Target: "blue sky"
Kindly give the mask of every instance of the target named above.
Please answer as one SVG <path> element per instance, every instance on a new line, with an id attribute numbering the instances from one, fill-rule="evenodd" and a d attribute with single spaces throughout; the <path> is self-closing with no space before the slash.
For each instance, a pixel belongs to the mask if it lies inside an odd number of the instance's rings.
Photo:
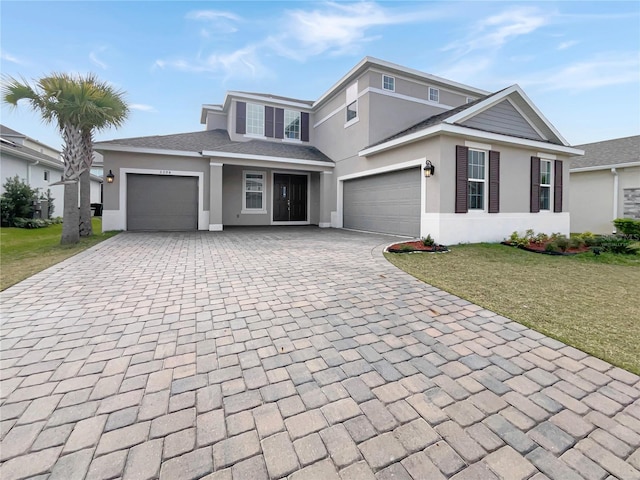
<path id="1" fill-rule="evenodd" d="M 0 4 L 1 31 L 0 72 L 29 80 L 54 72 L 94 73 L 124 91 L 133 112 L 122 129 L 98 133 L 99 140 L 136 136 L 158 135 L 201 130 L 200 110 L 203 103 L 221 103 L 227 90 L 263 92 L 305 99 L 317 99 L 364 56 L 376 57 L 491 91 L 517 83 L 572 145 L 640 134 L 640 2 L 505 2 L 190 2 L 186 1 L 126 2 L 16 2 L 3 0 Z M 45 125 L 24 104 L 13 110 L 2 105 L 1 123 L 57 148 L 62 143 L 54 127 Z"/>

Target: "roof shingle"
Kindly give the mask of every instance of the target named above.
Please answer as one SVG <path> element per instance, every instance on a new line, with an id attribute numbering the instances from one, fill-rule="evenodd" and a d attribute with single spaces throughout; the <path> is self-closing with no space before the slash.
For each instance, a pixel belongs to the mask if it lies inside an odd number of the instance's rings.
<path id="1" fill-rule="evenodd" d="M 633 136 L 580 145 L 574 147 L 584 150 L 585 154 L 581 157 L 575 157 L 571 159 L 571 169 L 579 168 L 616 165 L 634 162 L 640 162 L 640 135 Z"/>

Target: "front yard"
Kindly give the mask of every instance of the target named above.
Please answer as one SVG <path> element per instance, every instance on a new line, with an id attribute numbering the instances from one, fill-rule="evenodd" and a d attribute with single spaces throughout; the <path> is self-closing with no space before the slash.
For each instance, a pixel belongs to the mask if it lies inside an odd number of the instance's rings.
<path id="1" fill-rule="evenodd" d="M 93 216 L 92 223 L 94 233 L 93 237 L 83 238 L 77 245 L 67 246 L 60 245 L 62 224 L 52 225 L 46 228 L 34 229 L 0 228 L 0 290 L 4 290 L 9 287 L 98 243 L 116 234 L 117 232 L 102 233 L 101 219 Z"/>
<path id="2" fill-rule="evenodd" d="M 597 257 L 591 254 L 559 257 L 537 254 L 497 244 L 456 245 L 447 254 L 384 254 L 390 262 L 423 281 L 503 315 L 543 333 L 635 373 L 640 375 L 640 302 L 637 297 L 640 281 L 640 255 L 622 255 L 604 254 Z"/>

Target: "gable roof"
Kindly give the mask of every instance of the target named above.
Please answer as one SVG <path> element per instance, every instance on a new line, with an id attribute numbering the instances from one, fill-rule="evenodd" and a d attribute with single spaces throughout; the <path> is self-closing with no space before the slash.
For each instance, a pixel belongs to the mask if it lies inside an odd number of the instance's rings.
<path id="1" fill-rule="evenodd" d="M 64 169 L 64 163 L 50 156 L 25 146 L 13 142 L 7 139 L 2 138 L 3 142 L 0 142 L 0 150 L 7 153 L 12 154 L 20 158 L 30 161 L 36 161 L 57 169 L 62 170 Z"/>
<path id="2" fill-rule="evenodd" d="M 587 168 L 591 169 L 606 168 L 612 168 L 623 165 L 631 166 L 636 165 L 640 166 L 640 135 L 625 137 L 575 146 L 585 151 L 585 155 L 580 158 L 573 158 L 571 161 L 571 170 Z"/>
<path id="3" fill-rule="evenodd" d="M 178 155 L 191 154 L 191 156 L 201 156 L 202 152 L 209 152 L 230 153 L 236 156 L 240 154 L 256 156 L 276 157 L 286 159 L 297 159 L 317 161 L 333 164 L 332 160 L 315 147 L 301 144 L 273 142 L 262 140 L 253 140 L 246 142 L 235 142 L 231 140 L 226 130 L 218 129 L 169 135 L 128 138 L 96 143 L 95 149 L 101 151 L 117 150 L 138 149 L 161 151 Z"/>
<path id="4" fill-rule="evenodd" d="M 5 125 L 0 124 L 0 136 L 4 136 L 17 137 L 26 138 L 27 136 L 10 128 L 5 126 Z"/>
<path id="5" fill-rule="evenodd" d="M 518 85 L 513 85 L 437 115 L 432 116 L 412 126 L 371 145 L 358 152 L 361 157 L 381 152 L 402 144 L 410 143 L 432 134 L 437 130 L 441 131 L 446 127 L 457 127 L 455 128 L 445 128 L 449 131 L 472 131 L 485 132 L 495 138 L 497 136 L 525 140 L 525 141 L 562 147 L 569 147 L 568 143 L 531 101 Z M 536 137 L 532 137 L 494 130 L 489 127 L 480 128 L 476 126 L 466 125 L 464 123 L 505 101 L 509 101 L 513 107 L 532 128 L 531 132 L 536 131 Z M 579 155 L 580 151 L 569 148 L 561 148 L 560 150 L 573 153 Z"/>

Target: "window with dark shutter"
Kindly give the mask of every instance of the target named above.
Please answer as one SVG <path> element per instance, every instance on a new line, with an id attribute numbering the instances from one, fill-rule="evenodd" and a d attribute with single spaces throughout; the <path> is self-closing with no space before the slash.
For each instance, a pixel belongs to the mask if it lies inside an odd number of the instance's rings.
<path id="1" fill-rule="evenodd" d="M 272 138 L 274 137 L 274 107 L 265 106 L 265 136 Z"/>
<path id="2" fill-rule="evenodd" d="M 462 146 L 456 146 L 456 190 L 455 213 L 467 213 L 468 209 L 468 147 Z"/>
<path id="3" fill-rule="evenodd" d="M 301 114 L 301 141 L 308 142 L 309 140 L 309 113 L 303 112 Z"/>
<path id="4" fill-rule="evenodd" d="M 558 160 L 554 161 L 554 212 L 562 212 L 563 192 L 563 162 Z"/>
<path id="5" fill-rule="evenodd" d="M 534 213 L 538 213 L 540 210 L 540 158 L 532 156 L 531 158 L 530 187 L 530 212 Z"/>
<path id="6" fill-rule="evenodd" d="M 488 213 L 499 213 L 500 209 L 500 152 L 496 151 L 489 151 L 489 200 Z"/>
<path id="7" fill-rule="evenodd" d="M 274 133 L 275 138 L 282 139 L 284 138 L 284 109 L 276 108 L 275 111 L 275 135 Z"/>
<path id="8" fill-rule="evenodd" d="M 246 134 L 246 102 L 236 102 L 236 134 Z"/>

